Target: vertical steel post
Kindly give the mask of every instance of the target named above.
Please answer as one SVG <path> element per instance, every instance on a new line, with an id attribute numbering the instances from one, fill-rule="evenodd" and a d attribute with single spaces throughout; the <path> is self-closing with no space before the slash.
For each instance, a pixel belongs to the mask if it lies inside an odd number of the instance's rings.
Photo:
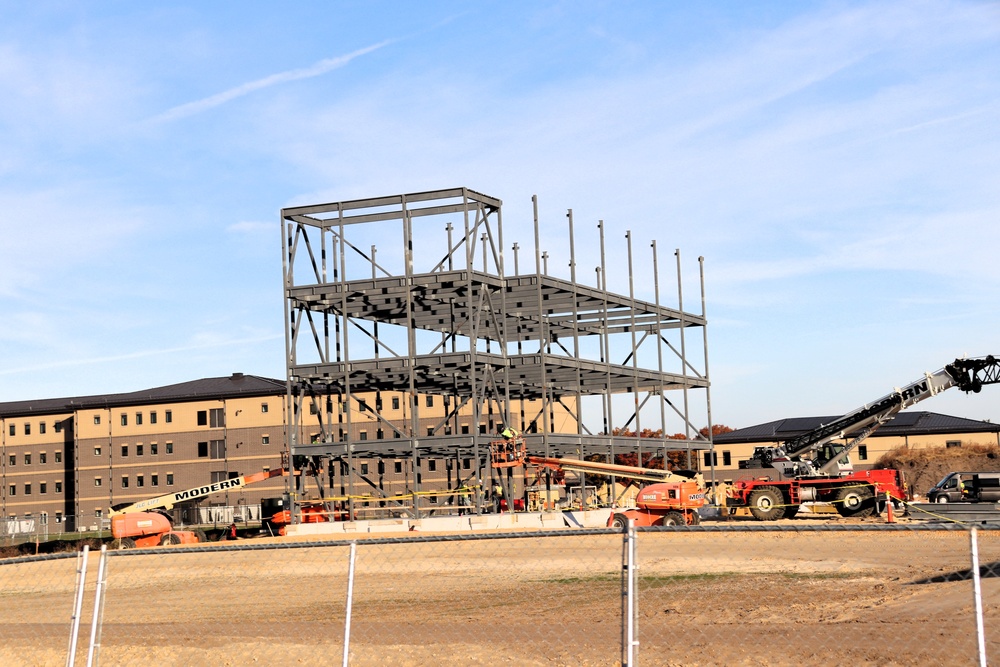
<path id="1" fill-rule="evenodd" d="M 982 595 L 978 547 L 977 530 L 974 526 L 970 532 L 970 544 L 974 598 L 978 653 L 980 667 L 987 667 L 984 626 Z"/>
<path id="2" fill-rule="evenodd" d="M 349 567 L 347 587 L 347 594 L 345 616 L 344 645 L 343 652 L 343 667 L 347 667 L 349 663 L 349 656 L 350 636 L 353 601 L 353 588 L 355 572 L 356 552 L 356 542 L 350 543 L 349 562 Z"/>
<path id="3" fill-rule="evenodd" d="M 103 615 L 106 586 L 106 575 L 107 545 L 103 544 L 101 549 L 97 579 L 87 662 L 87 667 L 91 667 L 99 661 L 100 645 L 100 639 L 103 626 Z"/>
<path id="4" fill-rule="evenodd" d="M 71 630 L 66 665 L 71 667 L 75 664 L 76 650 L 79 633 L 80 620 L 80 616 L 82 608 L 89 550 L 89 545 L 84 545 L 82 551 L 78 553 L 77 562 L 77 577 L 74 604 L 71 616 Z"/>
<path id="5" fill-rule="evenodd" d="M 637 566 L 636 557 L 636 532 L 634 520 L 629 518 L 623 532 L 622 604 L 622 618 L 621 661 L 622 667 L 635 667 L 637 663 L 638 642 L 637 635 L 637 598 L 636 575 Z"/>

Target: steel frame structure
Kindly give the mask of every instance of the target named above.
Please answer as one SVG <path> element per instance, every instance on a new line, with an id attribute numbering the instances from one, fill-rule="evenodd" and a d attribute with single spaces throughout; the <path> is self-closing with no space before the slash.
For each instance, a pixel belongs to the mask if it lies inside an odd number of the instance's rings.
<path id="1" fill-rule="evenodd" d="M 701 314 L 683 312 L 680 252 L 677 256 L 678 308 L 660 305 L 655 241 L 653 247 L 655 299 L 651 302 L 634 297 L 631 234 L 628 238 L 629 295 L 608 292 L 604 224 L 599 223 L 601 259 L 596 288 L 576 282 L 572 210 L 569 214 L 570 280 L 548 275 L 547 254 L 539 250 L 538 202 L 534 197 L 535 272 L 520 273 L 515 242 L 513 275 L 506 274 L 501 200 L 466 188 L 450 189 L 287 208 L 281 210 L 289 445 L 294 458 L 321 457 L 354 471 L 356 460 L 386 457 L 411 459 L 416 472 L 420 459 L 470 457 L 478 463 L 469 482 L 481 489 L 488 460 L 489 425 L 501 421 L 524 431 L 529 453 L 550 456 L 686 451 L 689 468 L 692 450 L 711 449 L 711 440 L 703 438 L 689 416 L 689 390 L 704 390 L 704 416 L 711 431 L 703 258 L 697 260 L 701 287 Z M 640 432 L 640 413 L 659 408 L 661 438 L 613 436 L 614 395 L 631 394 L 632 405 L 622 427 Z M 420 396 L 442 396 L 446 413 L 429 427 L 422 418 Z M 389 418 L 379 396 L 386 391 L 406 396 L 405 420 Z M 687 359 L 685 330 L 699 328 L 704 358 L 698 366 Z M 375 440 L 358 440 L 356 420 L 360 414 L 392 437 Z M 460 435 L 454 428 L 459 410 L 471 411 L 472 429 Z M 574 427 L 556 432 L 553 422 L 556 411 L 570 417 Z M 667 416 L 680 422 L 683 439 L 668 438 Z M 400 509 L 411 516 L 422 516 L 417 500 Z M 412 482 L 418 498 L 421 478 L 414 473 Z M 680 391 L 681 406 L 667 397 Z M 592 427 L 599 411 L 602 427 Z M 435 234 L 431 223 L 444 223 Z"/>

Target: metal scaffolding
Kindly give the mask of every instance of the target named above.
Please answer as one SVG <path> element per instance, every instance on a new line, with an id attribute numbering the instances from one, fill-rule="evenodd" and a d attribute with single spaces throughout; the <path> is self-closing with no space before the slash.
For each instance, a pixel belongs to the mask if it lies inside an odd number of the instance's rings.
<path id="1" fill-rule="evenodd" d="M 600 222 L 600 261 L 595 288 L 577 282 L 573 219 L 569 212 L 570 279 L 548 275 L 548 254 L 539 248 L 540 228 L 537 201 L 534 197 L 535 272 L 521 274 L 515 242 L 513 275 L 506 272 L 500 200 L 465 188 L 452 189 L 287 208 L 281 211 L 288 403 L 289 442 L 293 457 L 321 457 L 353 472 L 356 459 L 388 458 L 409 459 L 415 472 L 421 460 L 470 458 L 478 464 L 465 482 L 481 487 L 494 425 L 503 422 L 524 432 L 529 451 L 540 455 L 582 457 L 593 454 L 685 452 L 691 468 L 691 452 L 712 448 L 692 419 L 691 390 L 702 390 L 704 401 L 696 417 L 711 430 L 703 260 L 697 260 L 701 291 L 701 314 L 682 311 L 681 256 L 677 251 L 677 307 L 661 305 L 655 241 L 652 246 L 652 301 L 635 298 L 631 233 L 626 234 L 629 294 L 608 292 L 604 224 Z M 444 410 L 421 413 L 426 397 L 439 397 Z M 659 432 L 657 437 L 612 435 L 617 426 L 638 433 Z M 704 354 L 693 364 L 686 349 L 693 344 Z M 458 430 L 459 412 L 472 422 L 466 433 Z M 389 407 L 383 396 L 403 396 L 402 405 Z M 421 505 L 415 500 L 404 512 L 420 517 Z M 420 476 L 413 474 L 412 486 L 419 494 Z M 377 439 L 366 439 L 368 427 L 376 428 Z"/>

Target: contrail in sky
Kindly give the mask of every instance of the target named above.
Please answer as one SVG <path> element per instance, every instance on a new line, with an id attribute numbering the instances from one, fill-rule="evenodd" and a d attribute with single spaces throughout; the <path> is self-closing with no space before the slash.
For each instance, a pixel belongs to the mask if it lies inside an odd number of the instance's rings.
<path id="1" fill-rule="evenodd" d="M 360 49 L 345 55 L 322 60 L 309 67 L 281 72 L 253 81 L 238 86 L 205 98 L 174 107 L 150 119 L 154 123 L 166 122 L 197 114 L 253 92 L 279 84 L 319 76 L 347 64 L 356 58 L 372 52 L 390 43 L 392 40 L 385 41 Z"/>

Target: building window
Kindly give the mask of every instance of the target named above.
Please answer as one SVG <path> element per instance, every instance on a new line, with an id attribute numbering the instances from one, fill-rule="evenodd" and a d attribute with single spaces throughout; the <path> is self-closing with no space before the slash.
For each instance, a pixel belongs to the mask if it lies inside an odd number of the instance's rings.
<path id="1" fill-rule="evenodd" d="M 95 446 L 94 449 L 94 455 L 97 456 L 101 456 L 102 450 L 100 446 Z"/>
<path id="2" fill-rule="evenodd" d="M 461 427 L 461 432 L 464 436 L 469 434 L 469 425 L 467 424 L 462 424 Z"/>
<path id="3" fill-rule="evenodd" d="M 10 485 L 9 487 L 9 491 L 8 496 L 16 496 L 16 485 Z"/>
<path id="4" fill-rule="evenodd" d="M 429 472 L 434 472 L 436 469 L 436 461 L 435 459 L 431 459 L 427 461 L 427 467 Z"/>
<path id="5" fill-rule="evenodd" d="M 211 481 L 213 484 L 228 480 L 228 475 L 226 471 L 211 471 Z"/>
<path id="6" fill-rule="evenodd" d="M 214 440 L 210 442 L 210 459 L 224 459 L 226 456 L 226 445 L 225 440 Z"/>
<path id="7" fill-rule="evenodd" d="M 62 423 L 57 421 L 58 422 L 54 422 L 54 429 L 55 433 L 61 433 L 62 431 Z"/>
<path id="8" fill-rule="evenodd" d="M 145 447 L 141 444 L 137 444 L 136 447 L 136 456 L 143 456 L 144 448 Z"/>
<path id="9" fill-rule="evenodd" d="M 362 463 L 360 466 L 360 474 L 363 475 L 368 475 L 369 473 L 369 465 L 366 463 Z"/>
<path id="10" fill-rule="evenodd" d="M 402 473 L 402 462 L 400 461 L 395 461 L 394 464 L 394 472 L 398 474 L 398 473 Z"/>
<path id="11" fill-rule="evenodd" d="M 395 410 L 399 410 L 400 408 L 400 398 L 397 396 L 393 396 L 391 400 L 392 409 Z"/>
<path id="12" fill-rule="evenodd" d="M 426 407 L 433 407 L 433 396 L 428 394 L 425 398 L 425 403 Z"/>
<path id="13" fill-rule="evenodd" d="M 24 464 L 26 465 L 30 465 L 31 463 L 31 454 L 29 453 L 25 453 L 24 456 Z"/>
<path id="14" fill-rule="evenodd" d="M 704 464 L 706 467 L 717 466 L 718 464 L 718 457 L 717 453 L 713 452 L 706 451 L 704 454 Z"/>
<path id="15" fill-rule="evenodd" d="M 98 487 L 102 486 L 102 478 L 100 477 L 95 477 L 94 480 L 94 487 Z"/>
<path id="16" fill-rule="evenodd" d="M 103 515 L 103 510 L 99 508 L 100 509 L 96 509 L 94 514 L 96 519 L 97 518 L 101 518 Z"/>
<path id="17" fill-rule="evenodd" d="M 157 424 L 157 412 L 155 411 L 151 411 L 150 414 L 150 424 Z"/>
<path id="18" fill-rule="evenodd" d="M 43 526 L 48 524 L 48 516 L 47 512 L 41 512 L 40 515 L 40 522 Z"/>
<path id="19" fill-rule="evenodd" d="M 434 434 L 434 427 L 430 426 L 432 427 L 427 427 L 427 433 L 426 431 L 427 436 L 433 436 Z"/>
<path id="20" fill-rule="evenodd" d="M 269 435 L 263 435 L 261 439 L 261 444 L 264 445 L 268 445 L 270 442 Z"/>
<path id="21" fill-rule="evenodd" d="M 378 428 L 376 434 L 376 440 L 380 440 L 384 439 L 384 432 L 382 428 Z"/>
<path id="22" fill-rule="evenodd" d="M 174 484 L 174 477 L 172 473 L 167 473 L 166 476 L 166 485 L 171 486 Z"/>
<path id="23" fill-rule="evenodd" d="M 9 435 L 11 436 L 15 436 L 16 434 L 16 427 L 13 423 L 9 425 Z"/>
<path id="24" fill-rule="evenodd" d="M 960 440 L 948 440 L 950 441 L 946 441 L 946 448 L 954 448 L 961 447 L 961 443 L 962 444 Z"/>
<path id="25" fill-rule="evenodd" d="M 207 458 L 209 451 L 208 446 L 208 442 L 200 442 L 197 444 L 198 452 L 198 458 Z"/>
<path id="26" fill-rule="evenodd" d="M 158 474 L 151 474 L 151 486 L 156 487 L 158 486 Z"/>
<path id="27" fill-rule="evenodd" d="M 730 466 L 732 463 L 731 456 L 731 452 L 723 450 L 723 466 Z"/>
<path id="28" fill-rule="evenodd" d="M 31 433 L 31 427 L 30 423 L 25 423 L 24 426 L 24 435 L 30 435 Z"/>
<path id="29" fill-rule="evenodd" d="M 120 418 L 121 426 L 127 426 L 128 424 L 127 414 L 125 413 L 121 413 Z"/>
<path id="30" fill-rule="evenodd" d="M 62 493 L 62 482 L 57 480 L 54 484 L 54 489 L 55 493 Z"/>
<path id="31" fill-rule="evenodd" d="M 61 463 L 62 461 L 62 452 L 57 450 L 54 454 L 54 459 L 55 463 Z"/>
<path id="32" fill-rule="evenodd" d="M 486 434 L 487 430 L 487 426 L 484 424 L 480 424 L 479 427 L 479 433 L 482 434 Z"/>
<path id="33" fill-rule="evenodd" d="M 364 399 L 359 399 L 358 401 L 359 411 L 364 412 L 369 411 L 369 407 L 366 400 Z"/>
<path id="34" fill-rule="evenodd" d="M 25 483 L 24 487 L 24 491 L 25 495 L 31 495 L 32 491 L 32 485 L 29 483 Z"/>
<path id="35" fill-rule="evenodd" d="M 150 452 L 151 456 L 154 456 L 158 454 L 158 444 L 156 443 L 150 443 Z"/>
<path id="36" fill-rule="evenodd" d="M 467 458 L 463 459 L 462 464 L 463 469 L 470 469 L 471 467 L 471 459 Z"/>
<path id="37" fill-rule="evenodd" d="M 121 457 L 126 458 L 124 457 L 128 457 L 128 445 L 122 445 L 121 448 Z"/>
<path id="38" fill-rule="evenodd" d="M 261 406 L 261 412 L 264 413 L 268 413 L 269 410 L 268 403 L 262 403 Z"/>
<path id="39" fill-rule="evenodd" d="M 362 441 L 366 441 L 368 440 L 368 436 L 367 431 L 363 430 L 359 432 L 359 439 Z"/>
<path id="40" fill-rule="evenodd" d="M 394 433 L 393 437 L 398 439 L 399 437 L 400 439 L 401 435 L 399 431 L 394 431 Z"/>
<path id="41" fill-rule="evenodd" d="M 137 487 L 143 487 L 144 485 L 144 476 L 140 474 L 141 475 L 137 475 L 136 484 Z"/>
<path id="42" fill-rule="evenodd" d="M 9 466 L 16 466 L 16 456 L 15 454 L 11 454 L 10 456 L 9 454 Z"/>
<path id="43" fill-rule="evenodd" d="M 40 482 L 39 485 L 39 493 L 42 494 L 47 494 L 47 483 L 45 482 Z"/>
<path id="44" fill-rule="evenodd" d="M 63 519 L 63 515 L 61 511 L 57 511 L 55 517 L 55 521 L 57 524 L 62 523 Z"/>
<path id="45" fill-rule="evenodd" d="M 197 412 L 197 422 L 196 422 L 198 426 L 207 426 L 208 422 L 208 415 L 207 411 L 202 410 Z"/>
<path id="46" fill-rule="evenodd" d="M 174 450 L 172 442 L 168 442 L 166 443 L 165 444 L 165 453 L 168 455 L 173 454 Z"/>
<path id="47" fill-rule="evenodd" d="M 168 423 L 172 423 L 172 411 L 170 410 L 165 410 L 165 422 Z"/>
<path id="48" fill-rule="evenodd" d="M 97 415 L 94 415 L 94 424 L 98 426 L 101 422 L 101 417 L 99 414 L 95 414 Z"/>
<path id="49" fill-rule="evenodd" d="M 859 445 L 858 450 L 858 454 L 859 460 L 867 460 L 868 456 L 867 447 L 866 445 Z"/>
<path id="50" fill-rule="evenodd" d="M 142 413 L 141 412 L 137 412 L 135 416 L 135 424 L 138 425 L 142 425 L 143 421 Z"/>
<path id="51" fill-rule="evenodd" d="M 129 477 L 124 475 L 121 478 L 121 488 L 128 488 L 129 486 Z"/>
<path id="52" fill-rule="evenodd" d="M 39 425 L 39 433 L 42 434 L 46 434 L 46 423 L 44 422 L 40 422 Z"/>
<path id="53" fill-rule="evenodd" d="M 45 464 L 47 461 L 47 456 L 45 452 L 41 452 L 40 454 L 39 452 L 39 464 Z"/>

